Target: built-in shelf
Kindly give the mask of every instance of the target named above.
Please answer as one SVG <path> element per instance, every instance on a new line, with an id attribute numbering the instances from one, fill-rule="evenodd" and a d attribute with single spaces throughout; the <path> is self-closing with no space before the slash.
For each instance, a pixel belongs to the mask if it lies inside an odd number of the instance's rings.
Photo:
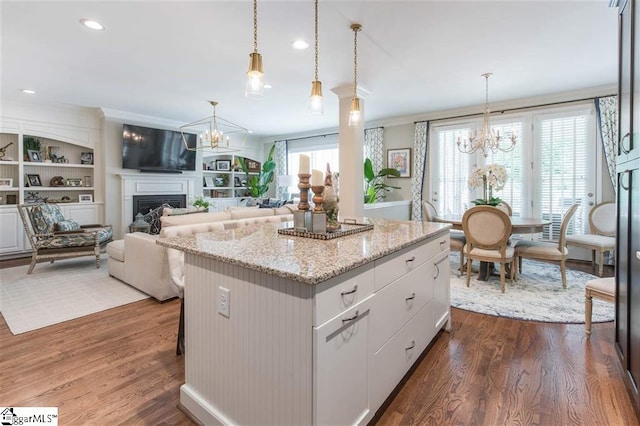
<path id="1" fill-rule="evenodd" d="M 24 188 L 24 191 L 32 191 L 30 192 L 37 191 L 90 191 L 94 190 L 94 187 L 84 187 L 80 186 L 76 187 L 60 187 L 40 186 L 33 186 Z"/>
<path id="2" fill-rule="evenodd" d="M 37 167 L 51 167 L 74 168 L 83 168 L 92 169 L 96 166 L 92 165 L 82 164 L 59 163 L 32 162 L 25 162 L 24 165 L 26 167 L 32 166 Z"/>
<path id="3" fill-rule="evenodd" d="M 19 163 L 18 161 L 8 160 L 0 160 L 0 165 L 18 165 Z"/>

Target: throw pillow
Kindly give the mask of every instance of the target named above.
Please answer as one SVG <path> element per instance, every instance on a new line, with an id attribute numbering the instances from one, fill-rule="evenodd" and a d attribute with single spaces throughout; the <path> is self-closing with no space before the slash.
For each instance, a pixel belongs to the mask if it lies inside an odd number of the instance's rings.
<path id="1" fill-rule="evenodd" d="M 64 221 L 57 222 L 55 225 L 55 230 L 58 231 L 73 231 L 80 230 L 80 224 L 72 220 L 62 220 Z"/>

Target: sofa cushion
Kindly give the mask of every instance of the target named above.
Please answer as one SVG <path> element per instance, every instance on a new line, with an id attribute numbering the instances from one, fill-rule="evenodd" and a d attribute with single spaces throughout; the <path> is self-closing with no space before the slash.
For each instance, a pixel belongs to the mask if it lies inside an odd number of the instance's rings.
<path id="1" fill-rule="evenodd" d="M 163 230 L 166 226 L 186 225 L 200 223 L 204 223 L 217 222 L 231 219 L 231 214 L 228 212 L 219 212 L 215 213 L 198 213 L 183 215 L 163 216 L 160 218 Z"/>
<path id="2" fill-rule="evenodd" d="M 56 223 L 61 222 L 65 220 L 60 209 L 57 205 L 44 203 L 32 207 L 30 213 L 31 222 L 35 233 L 40 234 L 54 233 Z"/>
<path id="3" fill-rule="evenodd" d="M 165 216 L 191 214 L 207 212 L 206 208 L 199 207 L 177 208 L 170 208 L 164 207 L 162 215 Z"/>
<path id="4" fill-rule="evenodd" d="M 55 231 L 75 231 L 80 229 L 80 224 L 72 220 L 62 220 L 64 221 L 57 222 L 54 227 Z"/>
<path id="5" fill-rule="evenodd" d="M 242 219 L 257 217 L 271 216 L 275 215 L 273 209 L 260 209 L 256 207 L 247 207 L 245 208 L 241 208 L 229 210 L 231 215 L 231 219 L 235 220 Z"/>
<path id="6" fill-rule="evenodd" d="M 125 256 L 125 248 L 124 239 L 120 240 L 116 240 L 111 242 L 107 244 L 106 251 L 109 257 L 120 262 L 124 262 Z"/>

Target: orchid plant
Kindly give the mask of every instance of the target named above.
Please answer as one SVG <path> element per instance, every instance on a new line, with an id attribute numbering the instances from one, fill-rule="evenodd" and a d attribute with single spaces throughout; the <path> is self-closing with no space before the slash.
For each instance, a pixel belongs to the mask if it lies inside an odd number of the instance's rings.
<path id="1" fill-rule="evenodd" d="M 468 180 L 468 184 L 470 188 L 474 188 L 483 187 L 483 197 L 472 201 L 476 205 L 488 205 L 495 206 L 501 203 L 502 200 L 498 197 L 493 197 L 493 190 L 499 191 L 503 189 L 508 177 L 505 166 L 498 164 L 491 164 L 484 167 L 475 167 L 472 171 Z"/>

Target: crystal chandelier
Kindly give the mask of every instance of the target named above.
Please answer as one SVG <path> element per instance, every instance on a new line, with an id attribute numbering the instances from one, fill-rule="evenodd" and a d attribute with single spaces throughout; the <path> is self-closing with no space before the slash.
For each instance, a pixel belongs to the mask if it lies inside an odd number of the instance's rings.
<path id="1" fill-rule="evenodd" d="M 468 139 L 462 139 L 459 135 L 457 139 L 457 146 L 460 152 L 471 154 L 481 151 L 484 157 L 488 157 L 489 151 L 495 153 L 498 151 L 509 152 L 514 149 L 517 139 L 514 131 L 512 131 L 511 135 L 505 138 L 501 135 L 499 130 L 494 132 L 491 128 L 490 121 L 490 112 L 488 100 L 488 80 L 492 73 L 485 73 L 481 76 L 485 78 L 486 87 L 485 106 L 483 117 L 483 124 L 479 134 L 474 132 L 473 137 L 470 131 Z"/>
<path id="2" fill-rule="evenodd" d="M 213 115 L 209 117 L 181 126 L 180 130 L 183 142 L 186 148 L 191 151 L 196 151 L 205 150 L 216 153 L 227 153 L 240 151 L 231 147 L 232 142 L 236 145 L 244 145 L 249 130 L 216 115 L 216 107 L 218 102 L 214 101 L 209 101 L 213 108 Z M 196 137 L 195 142 L 189 137 L 195 133 Z"/>

